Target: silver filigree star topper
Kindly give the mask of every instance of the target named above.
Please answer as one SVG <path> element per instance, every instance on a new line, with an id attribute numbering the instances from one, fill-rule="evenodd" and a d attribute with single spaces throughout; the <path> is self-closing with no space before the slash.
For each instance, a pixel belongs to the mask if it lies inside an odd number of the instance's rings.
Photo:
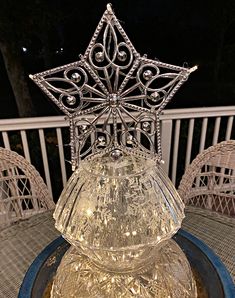
<path id="1" fill-rule="evenodd" d="M 84 55 L 80 55 L 80 60 L 72 63 L 29 76 L 66 115 L 70 126 L 71 161 L 73 170 L 78 166 L 80 159 L 86 156 L 106 152 L 129 152 L 140 155 L 147 156 L 161 160 L 161 144 L 159 115 L 180 87 L 187 79 L 190 73 L 198 67 L 187 68 L 172 65 L 153 60 L 147 59 L 146 55 L 142 56 L 135 49 L 113 12 L 110 4 L 108 4 Z"/>

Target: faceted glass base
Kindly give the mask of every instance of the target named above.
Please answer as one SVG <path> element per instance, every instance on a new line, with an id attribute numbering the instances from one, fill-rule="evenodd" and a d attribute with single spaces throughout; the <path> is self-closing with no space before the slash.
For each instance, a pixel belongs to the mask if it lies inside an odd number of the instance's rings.
<path id="1" fill-rule="evenodd" d="M 173 240 L 169 240 L 157 251 L 154 262 L 145 265 L 147 266 L 141 272 L 129 274 L 118 274 L 101 270 L 86 256 L 79 254 L 75 247 L 71 247 L 64 256 L 58 269 L 56 274 L 51 293 L 51 298 L 73 297 L 80 298 L 128 298 L 135 297 L 144 298 L 163 297 L 180 298 L 192 298 L 197 297 L 197 292 L 195 283 L 190 266 L 183 252 Z"/>
<path id="2" fill-rule="evenodd" d="M 72 175 L 63 191 L 57 204 L 54 216 L 56 221 L 55 226 L 70 243 L 78 248 L 80 252 L 88 257 L 101 267 L 105 267 L 107 270 L 121 273 L 139 270 L 156 255 L 155 248 L 165 240 L 171 238 L 178 230 L 184 217 L 184 205 L 172 183 L 160 167 L 154 160 L 130 155 L 123 156 L 120 160 L 114 161 L 109 155 L 105 155 L 82 161 L 79 168 Z"/>

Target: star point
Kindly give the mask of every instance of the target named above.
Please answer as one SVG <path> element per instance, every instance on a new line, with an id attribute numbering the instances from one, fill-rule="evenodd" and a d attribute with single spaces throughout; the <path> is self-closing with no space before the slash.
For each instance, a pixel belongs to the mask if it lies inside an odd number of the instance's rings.
<path id="1" fill-rule="evenodd" d="M 161 159 L 161 148 L 159 114 L 180 87 L 187 79 L 190 73 L 196 70 L 197 66 L 188 68 L 172 65 L 155 60 L 148 59 L 146 55 L 142 56 L 137 52 L 112 10 L 111 4 L 107 4 L 107 8 L 102 17 L 86 50 L 84 55 L 80 55 L 78 61 L 30 76 L 30 77 L 43 91 L 70 119 L 71 157 L 73 169 L 77 167 L 80 159 L 92 153 L 100 153 L 103 149 L 107 152 L 118 148 L 124 150 L 131 145 L 133 154 L 141 152 L 141 154 L 154 155 Z M 84 151 L 85 144 L 89 138 L 91 143 L 90 147 Z M 88 128 L 84 131 L 75 129 L 84 125 Z M 146 138 L 144 145 L 140 140 L 140 135 Z M 103 120 L 102 130 L 98 127 Z M 98 143 L 102 136 L 102 145 Z M 94 135 L 97 139 L 92 142 Z"/>

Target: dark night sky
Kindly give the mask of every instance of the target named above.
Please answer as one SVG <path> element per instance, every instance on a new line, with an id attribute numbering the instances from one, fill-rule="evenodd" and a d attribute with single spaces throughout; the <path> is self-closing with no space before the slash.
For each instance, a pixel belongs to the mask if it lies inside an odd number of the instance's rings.
<path id="1" fill-rule="evenodd" d="M 149 0 L 121 1 L 116 0 L 112 2 L 115 13 L 135 47 L 142 54 L 147 54 L 149 58 L 157 58 L 163 62 L 180 65 L 187 61 L 188 66 L 199 65 L 198 71 L 190 76 L 189 80 L 171 102 L 168 108 L 225 105 L 234 105 L 235 99 L 235 4 L 234 0 L 218 1 L 158 0 Z M 92 35 L 106 7 L 107 1 L 90 1 L 55 0 L 50 3 L 47 13 L 56 15 L 57 11 L 62 11 L 66 17 L 62 22 L 58 17 L 58 22 L 53 26 L 49 26 L 46 34 L 50 42 L 48 46 L 50 55 L 45 59 L 42 54 L 43 45 L 37 36 L 30 31 L 30 35 L 22 40 L 22 47 L 27 47 L 27 52 L 23 53 L 22 48 L 18 47 L 22 54 L 26 75 L 78 60 L 78 53 L 84 53 Z M 0 93 L 1 105 L 0 118 L 16 117 L 17 113 L 14 99 L 1 56 L 0 57 Z M 31 93 L 37 106 L 39 115 L 59 115 L 58 110 L 42 95 L 40 90 L 29 81 Z M 33 13 L 27 16 L 27 18 L 35 18 Z M 22 15 L 22 20 L 26 17 Z M 63 51 L 58 50 L 63 47 Z"/>

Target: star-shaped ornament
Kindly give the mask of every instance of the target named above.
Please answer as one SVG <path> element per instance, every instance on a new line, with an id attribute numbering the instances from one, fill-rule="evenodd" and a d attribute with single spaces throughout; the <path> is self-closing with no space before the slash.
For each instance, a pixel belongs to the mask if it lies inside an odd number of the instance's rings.
<path id="1" fill-rule="evenodd" d="M 30 76 L 30 77 L 60 109 L 66 114 L 70 127 L 71 158 L 73 170 L 77 167 L 80 159 L 88 155 L 106 152 L 130 151 L 134 154 L 151 156 L 161 160 L 161 148 L 159 116 L 161 112 L 187 78 L 198 67 L 188 68 L 176 66 L 149 59 L 145 55 L 141 56 L 136 50 L 123 29 L 113 12 L 110 4 L 108 4 L 85 53 L 78 61 Z"/>

